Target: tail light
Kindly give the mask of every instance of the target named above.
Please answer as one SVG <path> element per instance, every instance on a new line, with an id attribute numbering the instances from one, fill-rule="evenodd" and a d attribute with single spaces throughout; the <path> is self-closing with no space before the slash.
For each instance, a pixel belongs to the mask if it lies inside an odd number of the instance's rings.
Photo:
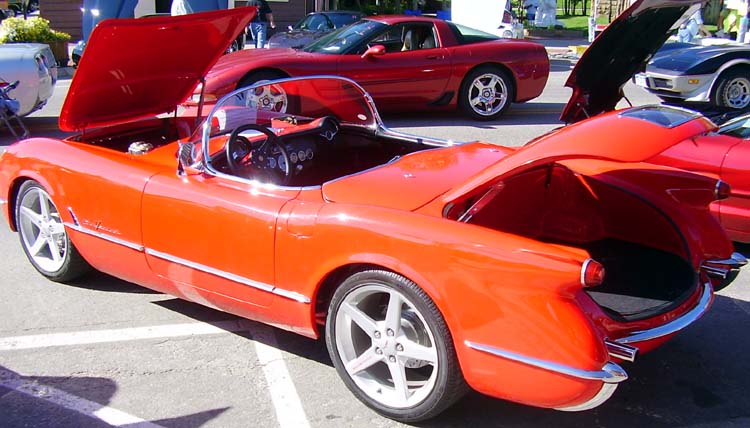
<path id="1" fill-rule="evenodd" d="M 721 180 L 718 180 L 716 186 L 715 191 L 715 195 L 717 200 L 721 200 L 726 199 L 731 196 L 731 186 L 727 183 Z"/>
<path id="2" fill-rule="evenodd" d="M 605 275 L 605 269 L 602 264 L 592 259 L 588 259 L 582 264 L 581 275 L 581 285 L 588 288 L 598 286 L 603 283 Z"/>

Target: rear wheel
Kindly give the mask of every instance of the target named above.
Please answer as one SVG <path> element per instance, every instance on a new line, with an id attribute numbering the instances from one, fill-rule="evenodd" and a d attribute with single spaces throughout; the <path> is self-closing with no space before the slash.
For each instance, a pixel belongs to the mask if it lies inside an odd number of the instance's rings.
<path id="1" fill-rule="evenodd" d="M 747 108 L 750 104 L 750 67 L 736 67 L 725 71 L 719 78 L 716 83 L 712 99 L 715 105 L 739 110 Z"/>
<path id="2" fill-rule="evenodd" d="M 57 208 L 44 188 L 35 181 L 27 181 L 21 186 L 16 201 L 15 221 L 22 247 L 32 265 L 43 275 L 53 281 L 64 282 L 80 277 L 91 270 L 90 265 L 81 256 L 70 240 Z"/>
<path id="3" fill-rule="evenodd" d="M 261 86 L 248 95 L 247 101 L 247 105 L 256 109 L 282 113 L 292 113 L 296 112 L 296 107 L 295 98 L 289 96 L 283 88 L 279 85 L 270 84 Z M 248 75 L 243 78 L 238 85 L 238 88 L 248 87 L 256 84 L 279 79 L 286 78 L 287 76 L 269 71 L 259 71 Z"/>
<path id="4" fill-rule="evenodd" d="M 471 71 L 463 80 L 459 94 L 458 104 L 464 113 L 475 120 L 492 120 L 501 116 L 510 105 L 514 97 L 515 88 L 512 80 L 506 72 L 496 67 L 484 66 Z"/>
<path id="5" fill-rule="evenodd" d="M 434 417 L 460 398 L 468 389 L 461 373 L 450 333 L 441 314 L 432 301 L 416 284 L 394 273 L 383 271 L 364 271 L 349 277 L 335 292 L 329 308 L 326 327 L 327 347 L 337 371 L 353 394 L 368 406 L 387 417 L 404 422 L 414 422 Z"/>

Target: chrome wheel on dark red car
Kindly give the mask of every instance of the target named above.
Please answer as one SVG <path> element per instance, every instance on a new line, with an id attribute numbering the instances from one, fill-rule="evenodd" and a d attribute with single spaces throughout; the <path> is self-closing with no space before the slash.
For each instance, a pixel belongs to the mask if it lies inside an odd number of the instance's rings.
<path id="1" fill-rule="evenodd" d="M 466 389 L 457 361 L 450 334 L 440 313 L 426 294 L 412 282 L 394 273 L 382 271 L 365 271 L 351 276 L 335 291 L 327 317 L 326 338 L 328 349 L 337 371 L 351 391 L 363 402 L 378 412 L 396 420 L 414 422 L 432 417 L 460 398 Z"/>
<path id="2" fill-rule="evenodd" d="M 465 114 L 477 120 L 490 120 L 495 119 L 502 115 L 509 106 L 513 98 L 513 86 L 512 82 L 505 72 L 497 68 L 486 66 L 475 69 L 466 76 L 461 87 L 458 103 Z"/>

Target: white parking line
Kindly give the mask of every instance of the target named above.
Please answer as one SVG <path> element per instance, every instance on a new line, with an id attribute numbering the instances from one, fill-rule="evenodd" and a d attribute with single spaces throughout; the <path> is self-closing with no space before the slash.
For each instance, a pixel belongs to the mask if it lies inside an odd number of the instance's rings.
<path id="1" fill-rule="evenodd" d="M 118 427 L 127 426 L 127 428 L 165 428 L 161 426 L 113 408 L 75 396 L 46 385 L 41 385 L 32 379 L 26 379 L 13 372 L 0 368 L 0 386 L 34 398 L 43 400 L 95 419 L 100 420 L 112 426 Z"/>
<path id="2" fill-rule="evenodd" d="M 254 341 L 258 360 L 262 364 L 264 373 L 280 428 L 308 428 L 309 424 L 295 386 L 290 376 L 282 354 L 277 348 L 276 338 L 272 328 L 244 320 L 210 323 L 191 323 L 120 329 L 86 331 L 22 336 L 0 338 L 0 351 L 6 351 L 80 345 L 185 336 L 216 334 L 245 331 L 249 332 Z M 110 421 L 127 424 L 129 428 L 152 428 L 158 426 L 119 411 L 51 388 L 24 381 L 17 377 L 6 379 L 8 373 L 0 369 L 0 385 L 29 395 L 47 400 L 83 414 L 99 419 L 116 426 L 120 426 Z"/>
<path id="3" fill-rule="evenodd" d="M 258 360 L 262 364 L 264 373 L 274 406 L 280 428 L 308 428 L 309 424 L 294 384 L 290 376 L 282 355 L 278 348 L 275 336 L 270 327 L 253 325 L 248 328 L 254 339 Z"/>
<path id="4" fill-rule="evenodd" d="M 78 345 L 171 337 L 179 337 L 197 335 L 218 334 L 232 332 L 246 331 L 249 327 L 240 325 L 240 321 L 225 321 L 212 323 L 191 323 L 108 330 L 100 330 L 34 335 L 0 338 L 0 351 L 43 348 L 62 346 L 74 346 Z"/>

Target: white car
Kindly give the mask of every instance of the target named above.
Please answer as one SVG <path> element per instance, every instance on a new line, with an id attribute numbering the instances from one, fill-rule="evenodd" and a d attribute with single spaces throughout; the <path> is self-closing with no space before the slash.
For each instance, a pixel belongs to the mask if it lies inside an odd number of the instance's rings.
<path id="1" fill-rule="evenodd" d="M 51 50 L 47 44 L 27 43 L 8 43 L 0 45 L 0 83 L 5 82 L 9 84 L 19 80 L 19 86 L 9 93 L 10 98 L 17 100 L 20 105 L 17 116 L 25 116 L 42 108 L 53 93 L 54 87 L 57 81 L 57 69 L 56 62 Z"/>

